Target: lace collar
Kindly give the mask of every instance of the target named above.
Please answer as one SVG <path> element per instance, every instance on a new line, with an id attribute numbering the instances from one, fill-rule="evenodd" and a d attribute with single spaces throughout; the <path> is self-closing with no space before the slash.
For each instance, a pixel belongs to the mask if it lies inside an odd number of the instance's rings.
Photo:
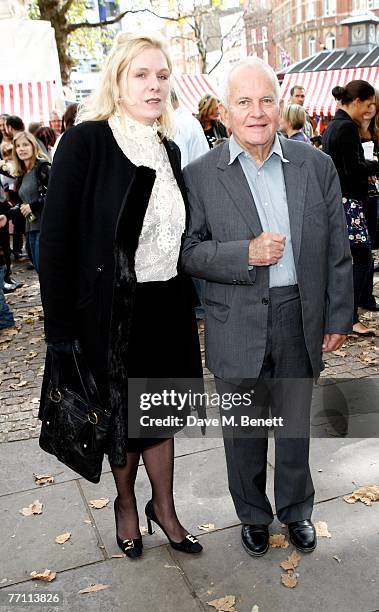
<path id="1" fill-rule="evenodd" d="M 125 114 L 114 113 L 109 119 L 110 128 L 114 128 L 125 137 L 129 137 L 138 140 L 142 140 L 157 141 L 159 125 L 157 121 L 152 125 L 145 125 Z"/>

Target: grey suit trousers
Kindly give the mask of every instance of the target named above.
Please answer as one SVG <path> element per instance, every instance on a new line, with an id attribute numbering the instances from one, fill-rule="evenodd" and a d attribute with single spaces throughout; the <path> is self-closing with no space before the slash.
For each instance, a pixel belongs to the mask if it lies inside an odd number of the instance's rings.
<path id="1" fill-rule="evenodd" d="M 313 510 L 314 490 L 309 465 L 309 426 L 313 379 L 312 369 L 304 339 L 300 298 L 297 286 L 270 288 L 266 351 L 259 378 L 240 381 L 228 381 L 216 378 L 216 387 L 219 394 L 229 393 L 240 394 L 247 390 L 254 391 L 254 405 L 249 411 L 251 417 L 267 417 L 270 408 L 272 416 L 283 417 L 284 427 L 275 429 L 275 468 L 274 487 L 276 511 L 279 520 L 287 524 L 291 522 L 310 518 Z M 273 512 L 266 493 L 268 429 L 254 429 L 223 426 L 229 486 L 238 517 L 245 524 L 270 524 L 273 519 Z"/>

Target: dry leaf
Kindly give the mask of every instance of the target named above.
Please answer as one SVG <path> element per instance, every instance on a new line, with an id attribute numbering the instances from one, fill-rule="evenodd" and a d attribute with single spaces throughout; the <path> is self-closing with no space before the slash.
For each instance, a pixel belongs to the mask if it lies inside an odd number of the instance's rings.
<path id="1" fill-rule="evenodd" d="M 315 522 L 315 526 L 316 534 L 319 537 L 323 537 L 330 538 L 332 537 L 329 531 L 328 530 L 328 526 L 326 522 L 322 521 Z"/>
<path id="2" fill-rule="evenodd" d="M 32 397 L 31 403 L 35 404 L 39 404 L 40 403 L 40 399 L 36 397 L 34 397 L 33 399 Z"/>
<path id="3" fill-rule="evenodd" d="M 28 381 L 24 380 L 18 383 L 12 384 L 10 386 L 11 389 L 15 389 L 20 388 L 26 385 Z"/>
<path id="4" fill-rule="evenodd" d="M 281 583 L 288 588 L 295 588 L 297 584 L 297 579 L 296 575 L 293 571 L 289 571 L 289 572 L 282 574 L 281 575 Z"/>
<path id="5" fill-rule="evenodd" d="M 80 590 L 79 594 L 91 593 L 100 591 L 105 589 L 110 588 L 111 585 L 108 585 L 99 583 L 97 584 L 92 584 L 85 588 Z"/>
<path id="6" fill-rule="evenodd" d="M 61 544 L 63 544 L 71 538 L 71 533 L 69 532 L 67 532 L 57 536 L 55 539 L 55 543 L 63 545 Z"/>
<path id="7" fill-rule="evenodd" d="M 207 602 L 208 605 L 213 607 L 219 612 L 235 612 L 235 607 L 234 609 L 235 601 L 235 596 L 233 595 L 229 595 L 222 598 L 214 600 Z"/>
<path id="8" fill-rule="evenodd" d="M 112 557 L 110 558 L 122 558 L 126 557 L 126 554 L 115 554 L 110 556 Z"/>
<path id="9" fill-rule="evenodd" d="M 355 503 L 358 501 L 362 501 L 366 505 L 371 506 L 373 501 L 379 501 L 379 485 L 367 485 L 362 487 L 361 487 L 356 490 L 350 495 L 344 496 L 343 499 L 348 503 Z"/>
<path id="10" fill-rule="evenodd" d="M 341 559 L 336 555 L 334 555 L 333 558 L 334 559 L 339 563 L 341 563 Z"/>
<path id="11" fill-rule="evenodd" d="M 143 526 L 140 526 L 140 531 L 141 535 L 146 535 L 148 534 L 148 530 L 147 527 Z"/>
<path id="12" fill-rule="evenodd" d="M 33 501 L 28 507 L 23 508 L 20 512 L 23 516 L 29 516 L 37 514 L 42 514 L 42 512 L 43 504 L 37 500 Z"/>
<path id="13" fill-rule="evenodd" d="M 32 359 L 39 354 L 35 351 L 31 351 L 27 354 L 29 355 L 26 355 L 26 359 Z"/>
<path id="14" fill-rule="evenodd" d="M 51 570 L 47 569 L 42 573 L 38 573 L 35 571 L 31 572 L 30 576 L 31 576 L 33 580 L 37 580 L 46 581 L 50 582 L 56 578 L 56 572 L 52 572 Z"/>
<path id="15" fill-rule="evenodd" d="M 215 525 L 211 523 L 207 524 L 199 525 L 198 528 L 205 531 L 209 532 L 210 531 L 215 530 Z"/>
<path id="16" fill-rule="evenodd" d="M 280 563 L 280 565 L 283 569 L 287 571 L 289 570 L 293 570 L 297 567 L 301 557 L 296 551 L 293 551 L 286 560 Z"/>
<path id="17" fill-rule="evenodd" d="M 41 474 L 33 473 L 33 476 L 36 484 L 41 485 L 45 485 L 54 483 L 54 478 L 52 475 L 48 474 Z"/>
<path id="18" fill-rule="evenodd" d="M 29 344 L 35 345 L 36 344 L 40 343 L 42 341 L 42 337 L 33 337 L 29 339 Z"/>
<path id="19" fill-rule="evenodd" d="M 258 605 L 254 605 L 251 610 L 251 612 L 259 612 L 259 608 Z"/>
<path id="20" fill-rule="evenodd" d="M 333 352 L 333 356 L 346 357 L 346 352 L 340 350 L 336 350 Z"/>
<path id="21" fill-rule="evenodd" d="M 86 519 L 85 518 L 84 523 L 88 524 L 92 524 L 91 520 L 90 519 Z"/>
<path id="22" fill-rule="evenodd" d="M 97 509 L 101 509 L 105 507 L 106 507 L 109 502 L 109 499 L 107 498 L 98 498 L 100 499 L 90 500 L 89 504 L 91 508 Z"/>
<path id="23" fill-rule="evenodd" d="M 269 545 L 274 548 L 286 548 L 290 545 L 284 534 L 271 534 L 269 538 Z"/>

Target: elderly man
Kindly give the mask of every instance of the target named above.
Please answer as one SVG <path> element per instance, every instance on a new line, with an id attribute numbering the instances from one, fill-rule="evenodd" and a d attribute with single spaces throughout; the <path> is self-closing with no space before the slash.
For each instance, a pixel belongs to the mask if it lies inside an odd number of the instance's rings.
<path id="1" fill-rule="evenodd" d="M 291 88 L 290 93 L 290 104 L 297 104 L 303 107 L 305 99 L 305 91 L 304 86 L 296 85 Z M 312 120 L 308 113 L 306 113 L 307 117 L 307 120 L 303 128 L 305 134 L 310 140 L 314 134 Z"/>
<path id="2" fill-rule="evenodd" d="M 257 58 L 249 58 L 234 66 L 229 74 L 225 97 L 226 121 L 232 133 L 231 139 L 183 169 L 190 202 L 190 218 L 182 256 L 183 269 L 193 276 L 206 279 L 206 364 L 214 374 L 219 394 L 231 393 L 233 398 L 247 389 L 254 393 L 252 411 L 268 410 L 285 424 L 284 431 L 275 430 L 275 502 L 278 519 L 288 525 L 290 539 L 298 549 L 308 553 L 316 548 L 316 534 L 311 520 L 314 492 L 309 466 L 309 417 L 313 379 L 318 377 L 322 366 L 322 352 L 338 350 L 352 327 L 352 265 L 339 183 L 332 159 L 307 144 L 283 139 L 277 135 L 279 119 L 279 85 L 273 69 Z M 267 430 L 258 437 L 251 427 L 246 437 L 242 420 L 236 427 L 223 428 L 230 491 L 242 526 L 242 543 L 249 555 L 260 556 L 268 550 L 269 526 L 273 519 L 273 512 L 266 494 Z"/>

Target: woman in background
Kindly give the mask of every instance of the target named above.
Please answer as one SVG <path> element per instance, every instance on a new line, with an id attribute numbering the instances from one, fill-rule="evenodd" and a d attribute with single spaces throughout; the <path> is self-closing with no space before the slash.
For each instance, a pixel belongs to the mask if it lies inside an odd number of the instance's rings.
<path id="1" fill-rule="evenodd" d="M 220 120 L 219 100 L 213 96 L 206 94 L 199 102 L 198 108 L 199 110 L 197 117 L 201 124 L 208 142 L 209 148 L 213 148 L 218 140 L 228 138 L 228 133 L 226 128 Z"/>
<path id="2" fill-rule="evenodd" d="M 305 124 L 307 120 L 307 115 L 305 110 L 302 106 L 295 104 L 289 104 L 283 111 L 280 122 L 280 128 L 288 137 L 290 139 L 303 142 L 310 143 L 310 141 L 303 130 Z"/>

